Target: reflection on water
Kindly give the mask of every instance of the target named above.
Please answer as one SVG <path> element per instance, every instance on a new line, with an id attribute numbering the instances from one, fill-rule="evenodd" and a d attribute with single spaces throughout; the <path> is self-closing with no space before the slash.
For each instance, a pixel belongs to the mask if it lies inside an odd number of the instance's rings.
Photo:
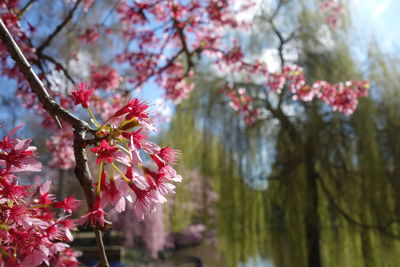
<path id="1" fill-rule="evenodd" d="M 270 260 L 262 258 L 263 257 L 257 256 L 256 257 L 250 258 L 245 262 L 240 262 L 238 265 L 238 267 L 252 267 L 256 266 L 265 267 L 274 267 L 274 265 Z"/>
<path id="2" fill-rule="evenodd" d="M 200 246 L 194 247 L 181 250 L 176 253 L 201 259 L 203 266 L 210 267 L 225 266 L 229 266 L 230 259 L 228 259 L 234 255 L 222 255 L 220 251 L 214 246 L 206 245 L 202 245 Z M 235 266 L 240 267 L 275 267 L 271 260 L 260 256 L 256 256 L 247 259 L 247 260 L 242 262 L 238 262 Z M 173 257 L 176 258 L 180 256 L 174 255 Z"/>

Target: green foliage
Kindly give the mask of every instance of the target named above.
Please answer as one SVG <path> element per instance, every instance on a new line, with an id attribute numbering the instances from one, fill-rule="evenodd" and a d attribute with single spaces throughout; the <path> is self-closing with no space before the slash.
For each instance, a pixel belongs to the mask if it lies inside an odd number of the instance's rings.
<path id="1" fill-rule="evenodd" d="M 301 50 L 299 54 L 299 62 L 306 68 L 307 78 L 311 80 L 323 79 L 333 82 L 351 79 L 368 78 L 372 81 L 371 97 L 362 100 L 356 113 L 350 118 L 334 113 L 316 101 L 303 104 L 293 104 L 297 113 L 293 115 L 284 114 L 293 129 L 281 118 L 270 116 L 249 128 L 245 127 L 238 115 L 230 109 L 219 91 L 224 81 L 213 76 L 211 70 L 198 78 L 196 92 L 189 101 L 178 107 L 166 140 L 173 140 L 173 146 L 182 150 L 183 157 L 182 166 L 185 170 L 197 169 L 206 179 L 210 179 L 219 195 L 217 219 L 218 231 L 218 245 L 227 261 L 227 267 L 260 255 L 270 259 L 277 266 L 311 266 L 311 260 L 318 260 L 322 266 L 400 266 L 400 221 L 400 179 L 400 143 L 398 139 L 400 126 L 400 76 L 399 61 L 384 55 L 372 42 L 368 61 L 362 66 L 355 60 L 346 31 L 333 37 L 333 47 L 326 48 L 321 40 L 315 37 L 316 25 L 316 16 L 304 10 L 299 12 Z M 193 214 L 187 212 L 174 218 L 175 225 L 183 221 L 187 224 L 193 219 Z M 176 197 L 183 203 L 192 197 L 181 190 Z M 256 85 L 246 84 L 248 90 L 256 94 L 262 90 Z M 261 190 L 259 181 L 268 181 L 268 188 Z M 312 243 L 317 240 L 317 249 Z"/>

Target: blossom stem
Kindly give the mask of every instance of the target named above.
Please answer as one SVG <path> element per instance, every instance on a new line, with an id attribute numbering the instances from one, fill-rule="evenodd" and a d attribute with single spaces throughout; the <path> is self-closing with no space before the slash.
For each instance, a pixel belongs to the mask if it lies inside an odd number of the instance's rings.
<path id="1" fill-rule="evenodd" d="M 48 204 L 43 204 L 41 205 L 31 206 L 30 209 L 34 209 L 41 208 L 50 207 L 50 205 Z"/>
<path id="2" fill-rule="evenodd" d="M 129 150 L 128 150 L 124 147 L 120 145 L 116 145 L 125 152 L 130 156 L 130 154 Z"/>
<path id="3" fill-rule="evenodd" d="M 98 122 L 90 108 L 89 107 L 85 109 L 89 112 L 89 113 L 95 124 L 97 128 L 100 128 L 100 126 Z"/>
<path id="4" fill-rule="evenodd" d="M 0 224 L 0 228 L 6 230 L 7 231 L 11 229 L 8 227 L 8 226 Z"/>
<path id="5" fill-rule="evenodd" d="M 126 177 L 118 167 L 113 163 L 111 164 L 114 169 L 117 170 L 117 171 L 129 185 L 132 181 Z"/>
<path id="6" fill-rule="evenodd" d="M 104 121 L 100 127 L 101 128 L 103 128 L 107 123 L 113 119 L 113 117 L 108 118 L 106 121 Z"/>
<path id="7" fill-rule="evenodd" d="M 0 250 L 0 255 L 4 256 L 5 257 L 9 256 L 8 255 L 1 247 Z"/>
<path id="8" fill-rule="evenodd" d="M 112 181 L 114 181 L 114 168 L 111 168 L 111 172 L 110 179 Z"/>
<path id="9" fill-rule="evenodd" d="M 100 166 L 98 180 L 96 192 L 96 194 L 100 194 L 101 186 L 101 180 L 104 167 L 104 165 L 103 160 L 100 164 Z"/>

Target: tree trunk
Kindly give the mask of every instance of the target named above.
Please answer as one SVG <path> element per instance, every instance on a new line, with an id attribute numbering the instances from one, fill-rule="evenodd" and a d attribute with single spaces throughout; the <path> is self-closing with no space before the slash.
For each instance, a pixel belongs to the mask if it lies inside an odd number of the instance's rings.
<path id="1" fill-rule="evenodd" d="M 320 220 L 318 210 L 318 197 L 317 174 L 314 165 L 314 149 L 312 144 L 308 143 L 305 149 L 306 177 L 307 181 L 305 190 L 307 202 L 306 205 L 305 222 L 307 253 L 307 261 L 309 267 L 322 267 L 320 249 Z"/>

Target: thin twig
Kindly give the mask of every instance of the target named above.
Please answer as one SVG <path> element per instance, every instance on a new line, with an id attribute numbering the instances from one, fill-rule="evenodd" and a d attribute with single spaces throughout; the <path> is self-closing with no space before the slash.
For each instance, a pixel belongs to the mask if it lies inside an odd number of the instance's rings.
<path id="1" fill-rule="evenodd" d="M 20 11 L 18 14 L 18 18 L 21 18 L 29 9 L 34 2 L 38 0 L 30 0 Z"/>
<path id="2" fill-rule="evenodd" d="M 82 0 L 78 0 L 65 18 L 55 29 L 48 37 L 37 49 L 37 53 L 39 54 L 50 44 L 53 39 L 65 26 L 72 18 L 75 11 Z"/>
<path id="3" fill-rule="evenodd" d="M 66 77 L 71 83 L 75 84 L 75 81 L 69 73 L 67 69 L 59 62 L 52 57 L 46 54 L 41 53 L 40 55 L 37 55 L 41 58 L 49 61 L 60 68 Z"/>

